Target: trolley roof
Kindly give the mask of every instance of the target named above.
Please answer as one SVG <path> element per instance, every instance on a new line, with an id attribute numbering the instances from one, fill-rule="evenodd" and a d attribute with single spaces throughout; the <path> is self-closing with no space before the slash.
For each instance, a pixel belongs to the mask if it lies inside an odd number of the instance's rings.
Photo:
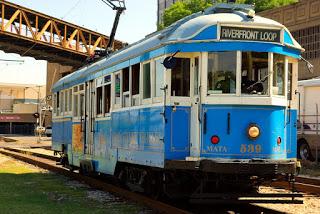
<path id="1" fill-rule="evenodd" d="M 93 64 L 86 66 L 71 74 L 59 80 L 53 87 L 54 92 L 85 82 L 132 65 L 138 63 L 166 54 L 173 53 L 177 51 L 186 52 L 221 51 L 230 51 L 235 50 L 252 51 L 271 52 L 283 54 L 297 58 L 300 58 L 300 54 L 303 49 L 293 37 L 286 27 L 276 21 L 258 16 L 249 16 L 247 11 L 251 9 L 244 6 L 237 9 L 238 5 L 221 4 L 218 6 L 212 7 L 203 12 L 196 13 L 176 22 L 167 28 L 163 30 L 149 35 L 145 38 L 114 53 L 108 57 L 101 60 Z M 273 32 L 278 33 L 279 37 L 277 41 L 272 41 L 252 40 L 254 33 L 259 34 L 259 32 L 268 34 Z M 222 38 L 222 28 L 226 28 L 231 36 L 234 34 L 239 37 L 230 39 Z M 247 32 L 251 36 L 249 41 L 244 36 Z"/>

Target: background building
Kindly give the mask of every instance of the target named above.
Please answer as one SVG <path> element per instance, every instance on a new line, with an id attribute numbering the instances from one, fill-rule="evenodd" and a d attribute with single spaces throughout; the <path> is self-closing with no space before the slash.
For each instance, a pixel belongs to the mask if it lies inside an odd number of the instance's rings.
<path id="1" fill-rule="evenodd" d="M 310 73 L 307 69 L 304 62 L 301 61 L 299 65 L 299 79 L 307 79 L 320 76 L 320 0 L 300 0 L 299 2 L 294 4 L 266 11 L 259 13 L 259 15 L 273 19 L 285 25 L 291 32 L 295 38 L 302 46 L 306 50 L 303 54 L 303 57 L 309 61 L 314 65 L 314 73 Z"/>
<path id="2" fill-rule="evenodd" d="M 0 130 L 0 134 L 12 134 L 33 135 L 36 122 L 36 118 L 32 115 L 38 111 L 39 102 L 45 99 L 46 95 L 46 61 L 38 61 L 32 58 L 23 58 L 13 54 L 13 59 L 22 60 L 22 63 L 0 61 Z M 2 54 L 5 54 L 0 52 L 0 59 Z"/>
<path id="3" fill-rule="evenodd" d="M 261 12 L 258 15 L 272 19 L 277 21 L 283 24 L 290 30 L 294 37 L 302 46 L 306 50 L 303 54 L 303 57 L 309 61 L 314 65 L 314 73 L 311 73 L 307 70 L 306 65 L 303 61 L 300 62 L 299 67 L 299 80 L 306 79 L 320 76 L 320 0 L 300 0 L 298 3 Z M 169 7 L 175 2 L 180 0 L 158 0 L 158 23 L 162 23 L 162 16 L 165 9 Z"/>
<path id="4" fill-rule="evenodd" d="M 157 20 L 158 24 L 162 23 L 162 17 L 165 9 L 169 7 L 174 3 L 180 0 L 158 0 L 158 11 Z"/>

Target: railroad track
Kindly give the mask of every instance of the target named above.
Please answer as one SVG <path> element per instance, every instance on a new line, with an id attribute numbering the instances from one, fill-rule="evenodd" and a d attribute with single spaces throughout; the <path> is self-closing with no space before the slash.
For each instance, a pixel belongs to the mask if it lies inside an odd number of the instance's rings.
<path id="1" fill-rule="evenodd" d="M 295 190 L 301 192 L 311 194 L 320 195 L 320 179 L 316 179 L 298 176 L 294 179 L 296 180 L 295 185 Z M 272 183 L 272 187 L 278 187 L 285 188 L 290 190 L 293 188 L 287 183 L 289 182 L 284 182 L 280 181 L 282 182 L 274 182 Z"/>
<path id="2" fill-rule="evenodd" d="M 52 160 L 52 156 L 42 155 L 39 158 L 38 152 L 36 157 L 34 153 L 25 151 L 23 150 L 2 148 L 4 149 L 0 149 L 0 154 L 6 155 L 24 162 L 46 169 L 50 171 L 55 172 L 87 184 L 92 187 L 98 189 L 115 194 L 116 195 L 129 200 L 150 208 L 155 211 L 162 213 L 170 213 L 185 214 L 190 212 L 175 207 L 164 203 L 159 201 L 154 200 L 142 195 L 135 193 L 107 183 L 94 178 L 82 175 L 78 173 L 72 172 L 56 164 L 56 160 Z"/>
<path id="3" fill-rule="evenodd" d="M 296 179 L 295 188 L 297 191 L 307 193 L 320 195 L 320 179 L 316 179 L 305 177 L 298 176 L 294 179 Z M 30 151 L 28 151 L 16 148 L 2 148 L 5 150 L 35 156 L 51 160 L 57 161 L 60 159 L 57 157 L 53 156 Z M 276 187 L 280 187 L 288 189 L 292 189 L 291 188 L 287 182 L 274 182 L 273 181 L 272 186 Z"/>
<path id="4" fill-rule="evenodd" d="M 59 173 L 77 180 L 84 182 L 94 188 L 100 189 L 104 191 L 110 192 L 114 194 L 143 205 L 161 213 L 191 213 L 187 211 L 158 201 L 156 201 L 151 199 L 145 196 L 138 194 L 132 192 L 96 179 L 94 178 L 81 175 L 78 173 L 72 172 L 56 164 L 57 158 L 50 155 L 40 154 L 35 152 L 29 151 L 14 148 L 4 148 L 0 150 L 0 153 L 31 164 L 36 165 L 42 168 Z M 320 194 L 320 180 L 302 177 L 296 177 L 296 189 L 305 193 Z M 244 209 L 254 211 L 261 211 L 262 207 L 252 204 L 248 204 Z M 273 186 L 288 188 L 289 189 L 288 183 L 284 182 L 275 182 Z M 264 208 L 263 212 L 277 213 L 277 211 L 269 209 Z M 193 213 L 196 211 L 191 209 Z"/>

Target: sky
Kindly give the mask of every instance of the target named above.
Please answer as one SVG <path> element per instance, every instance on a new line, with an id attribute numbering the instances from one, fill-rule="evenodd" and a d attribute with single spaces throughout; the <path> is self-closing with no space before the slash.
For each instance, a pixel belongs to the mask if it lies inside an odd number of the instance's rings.
<path id="1" fill-rule="evenodd" d="M 100 0 L 53 0 L 49 1 L 41 0 L 6 0 L 8 1 L 46 14 L 83 27 L 108 35 L 110 34 L 115 16 L 115 12 Z M 118 39 L 130 43 L 137 41 L 145 37 L 145 35 L 152 33 L 156 30 L 157 10 L 157 0 L 125 0 L 127 10 L 121 15 L 116 37 Z"/>
<path id="2" fill-rule="evenodd" d="M 5 58 L 9 60 L 20 60 L 16 62 L 8 62 L 0 61 L 0 85 L 8 84 L 10 85 L 14 84 L 15 85 L 31 85 L 35 86 L 42 85 L 46 85 L 46 71 L 47 65 L 46 61 L 40 60 L 36 60 L 31 57 L 21 57 L 17 54 L 6 54 L 2 51 L 0 51 L 0 60 Z"/>
<path id="3" fill-rule="evenodd" d="M 41 0 L 6 0 L 8 1 L 54 17 L 89 29 L 106 35 L 110 34 L 112 28 L 115 15 L 115 12 L 100 0 L 53 0 L 49 1 Z M 119 25 L 116 34 L 116 39 L 129 43 L 132 43 L 141 39 L 156 30 L 157 10 L 157 0 L 125 0 L 127 10 L 121 15 Z M 11 83 L 21 84 L 25 82 L 27 84 L 44 85 L 46 81 L 46 62 L 39 60 L 36 64 L 35 59 L 28 57 L 23 57 L 23 58 L 16 54 L 7 54 L 0 50 L 0 84 L 4 82 Z M 1 61 L 1 59 L 8 59 L 23 60 L 23 63 L 7 62 Z M 29 78 L 18 78 L 20 73 L 29 74 Z M 34 71 L 39 71 L 39 75 L 35 75 Z"/>

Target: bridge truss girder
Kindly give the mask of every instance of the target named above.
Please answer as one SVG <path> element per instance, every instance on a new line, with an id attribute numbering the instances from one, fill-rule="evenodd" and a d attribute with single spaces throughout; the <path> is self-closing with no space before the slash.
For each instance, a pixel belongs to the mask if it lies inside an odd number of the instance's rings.
<path id="1" fill-rule="evenodd" d="M 6 52 L 13 52 L 17 53 L 34 57 L 38 59 L 43 59 L 52 61 L 77 67 L 82 64 L 84 59 L 93 54 L 95 50 L 104 50 L 109 41 L 109 37 L 64 21 L 46 15 L 20 6 L 3 0 L 0 0 L 0 48 Z M 123 43 L 119 41 L 115 41 L 114 46 L 115 49 L 120 49 L 123 45 Z"/>

